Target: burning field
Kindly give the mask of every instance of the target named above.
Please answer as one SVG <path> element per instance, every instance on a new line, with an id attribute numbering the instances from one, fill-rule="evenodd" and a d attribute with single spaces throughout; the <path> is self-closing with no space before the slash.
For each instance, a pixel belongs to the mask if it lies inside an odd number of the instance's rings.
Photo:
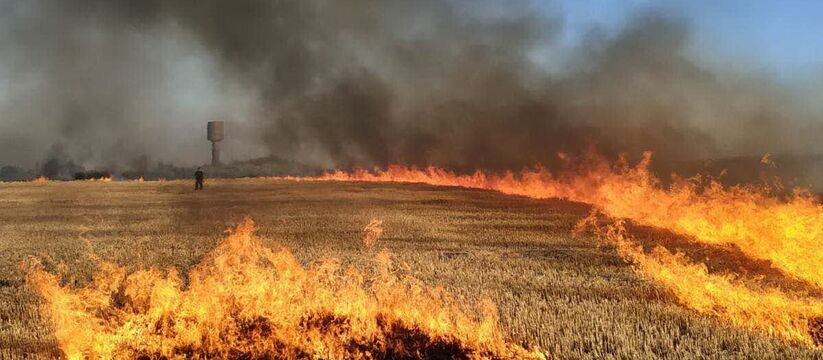
<path id="1" fill-rule="evenodd" d="M 823 295 L 814 247 L 820 234 L 820 207 L 810 195 L 769 186 L 726 187 L 703 179 L 676 180 L 664 187 L 648 170 L 648 156 L 639 163 L 610 163 L 594 158 L 581 161 L 565 175 L 534 168 L 521 173 L 457 175 L 444 170 L 395 167 L 382 171 L 337 172 L 314 178 L 210 180 L 205 191 L 193 193 L 188 182 L 54 182 L 45 180 L 2 185 L 2 258 L 0 355 L 5 357 L 132 358 L 519 358 L 758 357 L 802 358 L 819 356 L 823 318 Z"/>
<path id="2" fill-rule="evenodd" d="M 338 261 L 326 258 L 305 270 L 287 249 L 267 249 L 254 234 L 254 222 L 247 218 L 189 273 L 186 285 L 174 269 L 165 274 L 154 270 L 144 270 L 128 274 L 124 267 L 103 263 L 91 284 L 79 289 L 60 285 L 60 279 L 37 267 L 30 272 L 29 280 L 44 299 L 46 316 L 53 320 L 59 345 L 68 358 L 235 358 L 240 359 L 281 358 L 336 358 L 393 359 L 443 358 L 544 359 L 540 352 L 507 343 L 499 329 L 494 304 L 485 304 L 480 321 L 475 321 L 440 288 L 428 288 L 411 278 L 395 276 L 390 254 L 383 252 L 376 254 L 374 274 L 368 277 L 353 267 L 341 271 Z M 365 229 L 364 245 L 374 244 L 382 231 L 377 220 Z"/>
<path id="3" fill-rule="evenodd" d="M 0 358 L 135 359 L 474 359 L 823 358 L 823 202 L 818 193 L 823 186 L 823 80 L 823 46 L 815 49 L 819 7 L 770 1 L 758 4 L 675 1 L 433 0 L 402 1 L 38 0 L 0 3 L 0 278 Z"/>

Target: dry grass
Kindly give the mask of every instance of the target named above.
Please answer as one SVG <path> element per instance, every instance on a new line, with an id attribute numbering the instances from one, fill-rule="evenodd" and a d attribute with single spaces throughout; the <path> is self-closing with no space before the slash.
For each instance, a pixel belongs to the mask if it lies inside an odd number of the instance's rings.
<path id="1" fill-rule="evenodd" d="M 27 290 L 16 264 L 31 255 L 69 265 L 74 282 L 87 282 L 93 270 L 88 243 L 96 256 L 138 268 L 143 266 L 188 268 L 221 239 L 223 230 L 249 215 L 258 223 L 260 236 L 290 247 L 302 262 L 329 256 L 355 262 L 368 261 L 376 250 L 363 247 L 362 228 L 374 218 L 382 219 L 385 231 L 374 248 L 388 248 L 410 267 L 410 271 L 429 284 L 441 284 L 470 301 L 487 296 L 499 305 L 502 324 L 516 340 L 538 344 L 555 358 L 619 358 L 811 358 L 823 356 L 822 352 L 768 337 L 764 334 L 736 329 L 716 319 L 700 316 L 674 303 L 671 295 L 638 277 L 609 247 L 599 246 L 593 239 L 570 237 L 574 224 L 589 212 L 588 206 L 556 200 L 531 200 L 482 191 L 413 185 L 346 183 L 299 183 L 259 179 L 210 181 L 204 191 L 195 193 L 190 182 L 36 183 L 0 184 L 0 358 L 47 357 L 59 356 L 48 325 L 38 315 L 36 298 Z M 727 249 L 700 248 L 693 251 L 699 256 L 735 259 L 735 267 L 746 265 L 756 272 L 761 270 Z M 779 276 L 762 269 L 773 282 L 780 282 Z M 729 262 L 719 262 L 717 268 L 730 267 Z"/>

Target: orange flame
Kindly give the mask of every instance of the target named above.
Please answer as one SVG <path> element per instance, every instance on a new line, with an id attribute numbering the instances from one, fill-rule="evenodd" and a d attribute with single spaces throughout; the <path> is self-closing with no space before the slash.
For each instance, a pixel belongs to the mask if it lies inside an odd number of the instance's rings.
<path id="1" fill-rule="evenodd" d="M 613 165 L 600 158 L 586 158 L 577 171 L 555 176 L 543 168 L 527 169 L 517 174 L 509 172 L 498 175 L 480 171 L 470 175 L 461 175 L 436 167 L 422 169 L 393 165 L 384 170 L 328 173 L 318 177 L 291 179 L 318 181 L 404 182 L 483 189 L 536 198 L 562 198 L 589 203 L 612 218 L 630 219 L 639 224 L 668 229 L 703 243 L 736 246 L 751 258 L 766 260 L 789 276 L 823 287 L 823 251 L 819 251 L 823 240 L 823 207 L 807 192 L 796 190 L 788 199 L 775 196 L 769 187 L 748 185 L 726 187 L 715 181 L 697 178 L 676 180 L 673 185 L 666 187 L 649 171 L 651 153 L 645 153 L 643 159 L 632 167 L 623 158 Z M 732 309 L 735 301 L 745 304 L 783 304 L 762 307 L 766 312 L 728 310 L 717 314 L 731 319 L 735 323 L 755 326 L 796 340 L 804 327 L 795 322 L 819 315 L 819 300 L 793 297 L 770 290 L 747 289 L 728 279 L 709 274 L 698 265 L 686 264 L 677 256 L 660 252 L 642 256 L 623 248 L 623 254 L 638 261 L 641 272 L 672 289 L 688 305 L 699 310 L 707 308 L 706 302 Z M 708 296 L 700 287 L 722 289 L 728 296 Z M 681 275 L 692 274 L 688 280 L 668 277 L 675 273 Z M 768 311 L 780 311 L 783 315 L 770 315 Z"/>
<path id="2" fill-rule="evenodd" d="M 98 182 L 102 182 L 106 183 L 111 182 L 113 181 L 112 177 L 108 176 L 107 177 L 95 178 L 88 179 L 88 181 Z"/>
<path id="3" fill-rule="evenodd" d="M 811 329 L 810 324 L 823 316 L 823 300 L 801 294 L 786 293 L 778 289 L 758 287 L 746 284 L 730 275 L 710 274 L 705 265 L 692 263 L 682 254 L 673 254 L 658 246 L 650 253 L 644 253 L 641 247 L 627 235 L 622 221 L 618 220 L 614 224 L 606 226 L 605 230 L 595 228 L 595 232 L 602 238 L 611 241 L 615 244 L 620 255 L 633 263 L 638 272 L 671 290 L 682 303 L 700 312 L 728 319 L 735 325 L 759 330 L 788 339 L 809 343 L 821 340 L 810 337 L 816 329 Z"/>
<path id="4" fill-rule="evenodd" d="M 771 159 L 771 154 L 769 153 L 765 153 L 761 158 L 760 163 L 763 165 L 770 167 L 776 167 L 776 166 L 775 162 Z"/>
<path id="5" fill-rule="evenodd" d="M 43 176 L 38 176 L 38 177 L 32 180 L 32 182 L 39 183 L 45 183 L 49 181 L 49 180 L 47 177 Z"/>
<path id="6" fill-rule="evenodd" d="M 372 219 L 368 225 L 364 229 L 364 236 L 363 240 L 364 244 L 367 248 L 372 248 L 376 244 L 378 240 L 381 236 L 383 232 L 382 224 L 382 220 L 378 219 Z"/>
<path id="7" fill-rule="evenodd" d="M 253 233 L 254 223 L 248 219 L 241 224 L 191 271 L 186 282 L 176 271 L 144 270 L 128 274 L 124 268 L 104 263 L 91 284 L 81 288 L 62 286 L 58 277 L 34 265 L 27 278 L 44 300 L 44 312 L 53 323 L 58 342 L 67 357 L 100 359 L 149 357 L 154 358 L 319 358 L 331 359 L 420 358 L 441 357 L 545 359 L 543 353 L 508 343 L 498 324 L 495 307 L 487 302 L 481 309 L 481 318 L 463 310 L 459 303 L 441 288 L 430 288 L 413 279 L 396 275 L 390 254 L 382 252 L 376 258 L 373 279 L 355 268 L 341 269 L 338 260 L 326 260 L 307 268 L 302 267 L 288 250 L 265 248 Z"/>
<path id="8" fill-rule="evenodd" d="M 384 170 L 373 173 L 363 170 L 327 173 L 319 177 L 291 178 L 296 180 L 424 183 L 434 185 L 485 189 L 535 198 L 563 198 L 592 204 L 613 218 L 630 218 L 638 223 L 672 230 L 706 243 L 736 245 L 752 258 L 768 260 L 788 274 L 823 287 L 823 252 L 817 251 L 823 240 L 823 209 L 809 193 L 796 191 L 792 197 L 785 201 L 771 195 L 766 187 L 744 186 L 725 187 L 714 180 L 702 185 L 699 178 L 679 181 L 667 189 L 648 170 L 652 154 L 647 153 L 636 166 L 627 166 L 623 160 L 612 166 L 602 160 L 590 162 L 583 172 L 556 177 L 543 168 L 527 169 L 518 174 L 511 172 L 498 175 L 478 171 L 470 175 L 461 175 L 436 167 L 422 169 L 393 165 Z"/>

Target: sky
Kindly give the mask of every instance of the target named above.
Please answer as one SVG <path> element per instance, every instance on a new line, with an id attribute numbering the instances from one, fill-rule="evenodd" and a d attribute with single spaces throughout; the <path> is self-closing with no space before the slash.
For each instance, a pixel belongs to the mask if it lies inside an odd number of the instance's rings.
<path id="1" fill-rule="evenodd" d="M 721 1 L 705 0 L 680 1 L 668 0 L 653 1 L 645 0 L 575 0 L 541 1 L 547 10 L 560 13 L 564 20 L 563 43 L 573 44 L 594 26 L 604 29 L 609 33 L 621 27 L 635 14 L 650 9 L 664 9 L 667 13 L 684 18 L 691 26 L 694 43 L 703 51 L 712 54 L 706 60 L 717 62 L 746 63 L 755 70 L 771 73 L 779 78 L 802 79 L 810 74 L 823 72 L 823 24 L 820 17 L 823 12 L 823 2 L 807 0 L 725 0 Z"/>

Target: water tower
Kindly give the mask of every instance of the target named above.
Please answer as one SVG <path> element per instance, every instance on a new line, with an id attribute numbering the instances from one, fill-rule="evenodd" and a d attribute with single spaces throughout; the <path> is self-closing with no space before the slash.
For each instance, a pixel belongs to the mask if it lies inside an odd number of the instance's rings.
<path id="1" fill-rule="evenodd" d="M 218 166 L 220 163 L 220 149 L 219 142 L 224 139 L 224 121 L 209 121 L 207 125 L 207 138 L 212 144 L 212 166 Z"/>

